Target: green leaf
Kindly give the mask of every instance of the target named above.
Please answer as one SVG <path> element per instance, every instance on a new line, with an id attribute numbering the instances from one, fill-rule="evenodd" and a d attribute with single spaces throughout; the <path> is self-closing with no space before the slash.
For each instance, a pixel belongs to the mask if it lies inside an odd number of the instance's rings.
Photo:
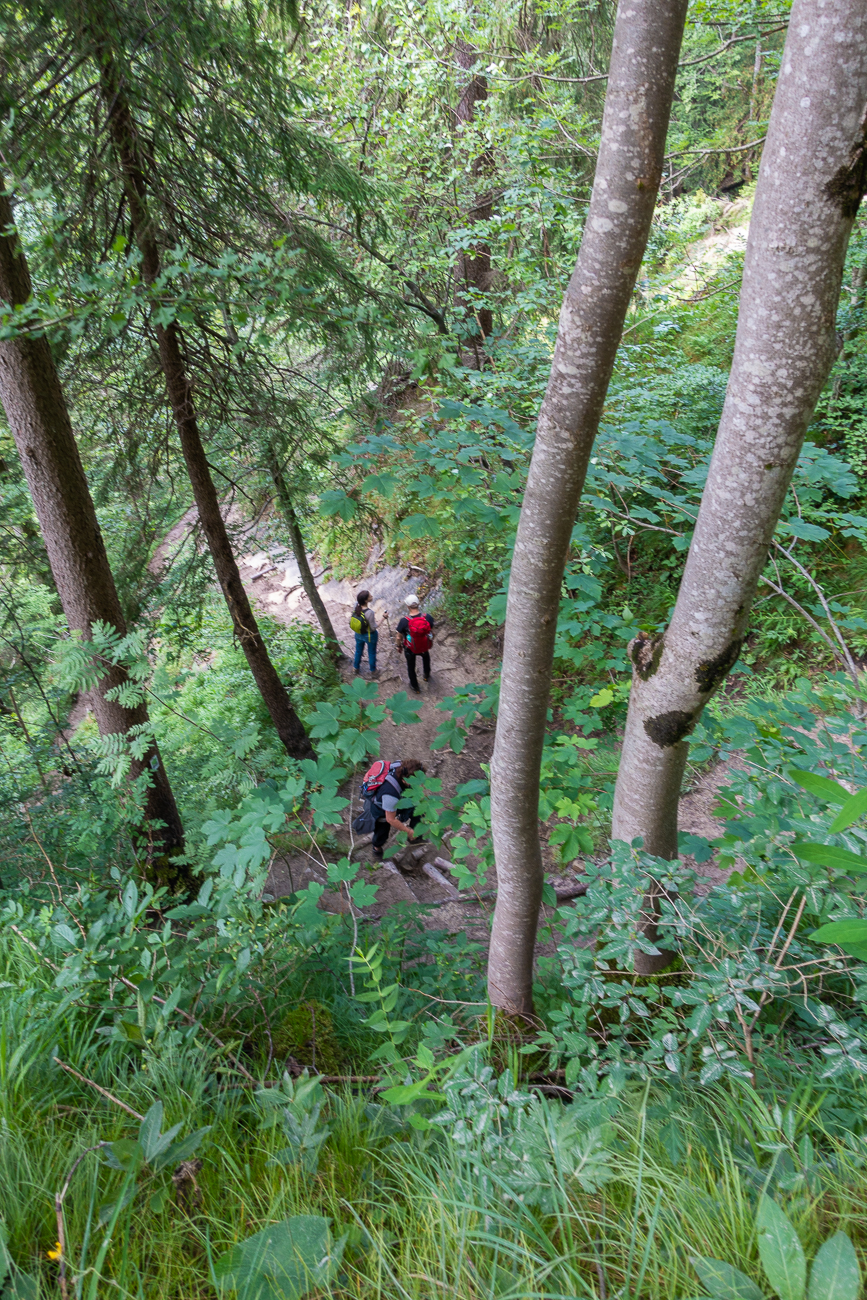
<path id="1" fill-rule="evenodd" d="M 867 787 L 858 791 L 846 801 L 832 822 L 829 829 L 833 833 L 837 833 L 849 827 L 867 812 Z"/>
<path id="2" fill-rule="evenodd" d="M 316 828 L 321 830 L 324 825 L 340 825 L 342 818 L 342 812 L 348 805 L 349 801 L 342 797 L 332 795 L 323 791 L 312 795 L 309 800 L 313 814 L 313 821 Z"/>
<path id="3" fill-rule="evenodd" d="M 0 1220 L 0 1285 L 4 1279 L 12 1268 L 12 1262 L 7 1250 L 7 1232 L 4 1221 Z"/>
<path id="4" fill-rule="evenodd" d="M 146 1114 L 141 1124 L 139 1134 L 139 1141 L 146 1161 L 150 1163 L 165 1150 L 166 1150 L 183 1125 L 177 1124 L 163 1135 L 160 1131 L 163 1119 L 163 1104 L 158 1100 L 151 1107 Z"/>
<path id="5" fill-rule="evenodd" d="M 391 497 L 398 482 L 397 476 L 387 472 L 371 474 L 362 481 L 361 487 L 363 491 L 368 492 L 375 491 L 387 499 Z"/>
<path id="6" fill-rule="evenodd" d="M 322 513 L 327 516 L 337 515 L 345 521 L 352 519 L 356 513 L 357 507 L 356 502 L 342 490 L 329 490 L 320 495 L 319 502 Z"/>
<path id="7" fill-rule="evenodd" d="M 861 1279 L 858 1261 L 852 1242 L 844 1232 L 837 1232 L 822 1245 L 813 1262 L 809 1281 L 808 1300 L 858 1300 L 861 1290 Z"/>
<path id="8" fill-rule="evenodd" d="M 816 843 L 795 841 L 791 846 L 798 858 L 819 865 L 850 872 L 867 872 L 867 858 L 843 848 Z"/>
<path id="9" fill-rule="evenodd" d="M 817 943 L 837 945 L 860 960 L 867 960 L 867 920 L 855 918 L 827 923 L 808 936 L 810 940 Z"/>
<path id="10" fill-rule="evenodd" d="M 195 1131 L 179 1141 L 172 1143 L 153 1160 L 154 1167 L 157 1171 L 169 1164 L 178 1165 L 192 1156 L 199 1147 L 204 1138 L 210 1130 L 211 1126 L 206 1126 Z"/>
<path id="11" fill-rule="evenodd" d="M 812 772 L 796 768 L 791 768 L 788 773 L 795 782 L 809 793 L 813 794 L 825 801 L 838 804 L 845 804 L 850 798 L 849 792 L 837 782 Z"/>
<path id="12" fill-rule="evenodd" d="M 29 1274 L 17 1270 L 3 1291 L 3 1300 L 37 1300 L 39 1293 L 39 1286 L 37 1280 Z"/>
<path id="13" fill-rule="evenodd" d="M 401 526 L 411 538 L 416 539 L 439 536 L 440 527 L 437 521 L 424 515 L 416 513 L 408 516 L 403 520 Z"/>
<path id="14" fill-rule="evenodd" d="M 156 1192 L 150 1197 L 149 1206 L 152 1213 L 161 1213 L 164 1209 L 170 1198 L 171 1186 L 168 1184 Z"/>
<path id="15" fill-rule="evenodd" d="M 818 525 L 809 523 L 801 519 L 794 518 L 781 522 L 780 531 L 789 533 L 798 538 L 811 541 L 822 541 L 830 535 L 826 529 Z"/>
<path id="16" fill-rule="evenodd" d="M 397 725 L 405 725 L 419 722 L 419 712 L 421 704 L 410 699 L 405 691 L 399 691 L 390 697 L 385 703 L 391 714 L 393 722 Z"/>
<path id="17" fill-rule="evenodd" d="M 332 1244 L 328 1218 L 310 1215 L 297 1215 L 272 1225 L 241 1242 L 219 1259 L 214 1266 L 214 1277 L 220 1292 L 235 1291 L 239 1300 L 300 1300 L 312 1290 L 325 1287 L 340 1264 L 345 1238 Z"/>
<path id="18" fill-rule="evenodd" d="M 691 1262 L 703 1285 L 714 1300 L 765 1300 L 762 1292 L 748 1276 L 736 1268 L 722 1261 L 694 1256 Z"/>
<path id="19" fill-rule="evenodd" d="M 785 1212 L 767 1195 L 763 1194 L 760 1199 L 757 1219 L 759 1255 L 768 1281 L 781 1300 L 803 1300 L 806 1283 L 806 1261 L 803 1249 L 792 1224 Z"/>

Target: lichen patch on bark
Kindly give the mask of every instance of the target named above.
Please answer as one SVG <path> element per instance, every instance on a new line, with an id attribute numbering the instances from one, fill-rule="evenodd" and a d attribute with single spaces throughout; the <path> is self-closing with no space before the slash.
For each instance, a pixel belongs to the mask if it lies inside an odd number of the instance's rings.
<path id="1" fill-rule="evenodd" d="M 839 169 L 824 188 L 824 194 L 838 209 L 844 218 L 852 220 L 856 217 L 861 200 L 867 190 L 867 115 L 861 127 L 862 137 L 853 150 L 848 162 Z"/>
<path id="2" fill-rule="evenodd" d="M 701 694 L 710 694 L 718 687 L 728 674 L 736 662 L 743 644 L 743 638 L 738 638 L 731 641 L 727 647 L 714 659 L 702 662 L 695 668 L 695 678 L 698 689 Z"/>
<path id="3" fill-rule="evenodd" d="M 668 748 L 674 746 L 686 737 L 692 730 L 697 719 L 695 713 L 683 711 L 671 711 L 646 720 L 644 724 L 644 730 L 653 742 L 661 748 Z"/>
<path id="4" fill-rule="evenodd" d="M 644 631 L 640 631 L 629 647 L 629 654 L 636 671 L 642 681 L 647 681 L 655 674 L 658 668 L 664 646 L 664 639 L 662 635 L 654 637 Z"/>

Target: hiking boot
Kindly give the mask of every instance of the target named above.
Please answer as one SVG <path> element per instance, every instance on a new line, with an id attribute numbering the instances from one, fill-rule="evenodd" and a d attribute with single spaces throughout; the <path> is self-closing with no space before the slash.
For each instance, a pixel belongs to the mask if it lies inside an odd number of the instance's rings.
<path id="1" fill-rule="evenodd" d="M 383 860 L 384 851 L 382 848 L 374 847 L 372 851 L 374 857 L 380 860 Z"/>
<path id="2" fill-rule="evenodd" d="M 424 682 L 426 682 L 426 683 L 430 681 L 430 675 L 423 677 Z"/>
<path id="3" fill-rule="evenodd" d="M 421 693 L 420 688 L 419 686 L 410 686 L 410 689 L 415 693 Z"/>

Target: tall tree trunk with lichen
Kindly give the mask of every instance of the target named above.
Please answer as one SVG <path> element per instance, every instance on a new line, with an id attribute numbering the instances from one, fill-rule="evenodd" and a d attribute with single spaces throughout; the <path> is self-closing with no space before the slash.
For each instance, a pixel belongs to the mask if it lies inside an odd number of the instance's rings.
<path id="1" fill-rule="evenodd" d="M 647 852 L 667 860 L 677 857 L 677 809 L 690 732 L 738 658 L 760 576 L 810 418 L 836 352 L 835 320 L 847 243 L 867 178 L 867 12 L 861 0 L 794 0 L 749 231 L 734 356 L 722 417 L 696 526 L 671 623 L 660 637 L 640 636 L 632 645 L 633 683 L 614 804 L 613 836 L 629 843 L 640 837 Z M 662 968 L 668 957 L 639 954 L 635 967 L 642 973 Z M 655 938 L 652 910 L 645 931 L 651 943 Z"/>
<path id="2" fill-rule="evenodd" d="M 498 888 L 488 967 L 488 989 L 492 1004 L 514 1014 L 531 1012 L 533 959 L 542 887 L 542 866 L 538 818 L 539 779 L 562 580 L 577 509 L 631 294 L 645 249 L 662 172 L 667 129 L 688 0 L 621 0 L 618 10 L 594 187 L 577 264 L 564 299 L 550 378 L 539 416 L 538 429 L 518 530 L 509 584 L 498 722 L 492 768 L 492 818 Z"/>
<path id="3" fill-rule="evenodd" d="M 493 331 L 493 313 L 489 306 L 480 304 L 478 298 L 489 291 L 492 271 L 490 246 L 483 238 L 460 252 L 455 267 L 456 299 L 471 327 L 467 359 L 473 369 L 480 369 L 483 363 L 485 342 Z M 477 104 L 488 98 L 487 78 L 474 70 L 479 54 L 464 38 L 459 38 L 455 47 L 455 57 L 459 67 L 472 74 L 461 92 L 455 112 L 455 124 L 458 132 L 465 130 L 475 122 Z M 490 220 L 493 210 L 493 192 L 489 186 L 475 195 L 466 216 L 467 225 L 471 227 Z M 485 148 L 474 160 L 469 171 L 475 187 L 489 178 L 494 165 L 491 149 Z"/>
<path id="4" fill-rule="evenodd" d="M 69 627 L 89 640 L 96 622 L 103 622 L 125 636 L 126 628 L 100 528 L 73 432 L 63 390 L 47 337 L 31 335 L 0 341 L 0 396 L 34 503 L 56 587 Z M 188 888 L 194 881 L 188 868 L 174 861 L 184 846 L 183 826 L 158 748 L 154 743 L 142 759 L 132 759 L 129 775 L 134 780 L 147 771 L 149 780 L 144 809 L 145 819 L 154 824 L 149 831 L 148 873 L 155 881 Z M 8 195 L 0 191 L 0 298 L 14 307 L 26 304 L 32 293 L 28 264 L 15 232 L 13 213 Z M 108 666 L 90 697 L 100 736 L 124 735 L 149 723 L 145 704 L 130 708 L 107 696 L 130 679 L 122 667 Z"/>
<path id="5" fill-rule="evenodd" d="M 235 560 L 199 430 L 192 389 L 183 354 L 181 334 L 176 322 L 154 325 L 160 359 L 176 427 L 200 518 L 235 633 L 281 741 L 291 757 L 302 759 L 313 755 L 312 745 L 271 660 L 254 615 Z M 156 229 L 148 209 L 148 188 L 140 153 L 138 132 L 121 79 L 110 51 L 98 45 L 101 90 L 108 117 L 109 134 L 121 173 L 135 239 L 142 256 L 142 276 L 151 285 L 160 274 L 160 255 Z"/>
<path id="6" fill-rule="evenodd" d="M 265 451 L 268 468 L 289 535 L 293 554 L 298 565 L 301 583 L 318 621 L 333 658 L 337 661 L 345 657 L 329 616 L 327 609 L 317 588 L 307 557 L 305 545 L 289 488 L 274 445 L 268 441 Z"/>

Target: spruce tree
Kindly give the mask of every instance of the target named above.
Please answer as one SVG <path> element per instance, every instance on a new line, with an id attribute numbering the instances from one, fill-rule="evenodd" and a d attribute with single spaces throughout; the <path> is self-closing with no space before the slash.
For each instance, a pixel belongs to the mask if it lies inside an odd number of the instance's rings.
<path id="1" fill-rule="evenodd" d="M 49 344 L 44 334 L 23 334 L 0 341 L 0 396 L 34 503 L 49 558 L 54 582 L 70 628 L 89 640 L 98 621 L 125 635 L 126 627 L 100 528 L 73 432 L 66 401 Z M 177 886 L 193 883 L 188 869 L 174 861 L 183 847 L 183 826 L 158 748 L 154 741 L 142 757 L 130 759 L 129 778 L 149 774 L 144 812 L 155 851 L 147 856 L 154 878 Z M 129 681 L 123 668 L 108 664 L 90 696 L 100 735 L 136 736 L 149 725 L 146 705 L 127 707 L 113 696 Z M 0 298 L 11 307 L 24 306 L 32 295 L 29 267 L 18 237 L 8 194 L 0 192 Z"/>

